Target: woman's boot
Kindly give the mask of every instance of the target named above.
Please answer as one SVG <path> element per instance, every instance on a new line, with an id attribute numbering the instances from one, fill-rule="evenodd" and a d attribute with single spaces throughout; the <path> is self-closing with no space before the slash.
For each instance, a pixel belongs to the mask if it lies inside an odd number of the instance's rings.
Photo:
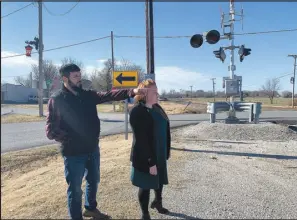
<path id="1" fill-rule="evenodd" d="M 169 211 L 169 210 L 163 207 L 162 204 L 162 200 L 155 200 L 151 203 L 151 207 L 152 209 L 156 208 L 159 213 L 164 214 L 168 213 Z"/>
<path id="2" fill-rule="evenodd" d="M 160 184 L 159 189 L 154 190 L 155 192 L 155 198 L 153 202 L 151 203 L 151 207 L 152 209 L 156 208 L 159 213 L 164 214 L 168 213 L 169 212 L 168 209 L 164 208 L 162 205 L 162 197 L 163 185 L 161 185 Z"/>
<path id="3" fill-rule="evenodd" d="M 142 214 L 142 218 L 140 219 L 145 220 L 151 220 L 150 215 L 149 213 L 145 214 Z"/>

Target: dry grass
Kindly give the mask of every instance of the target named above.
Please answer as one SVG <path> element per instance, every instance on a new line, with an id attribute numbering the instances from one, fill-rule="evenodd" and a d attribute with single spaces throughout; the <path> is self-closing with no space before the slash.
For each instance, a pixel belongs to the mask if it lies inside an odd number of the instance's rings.
<path id="1" fill-rule="evenodd" d="M 244 102 L 262 102 L 263 105 L 268 106 L 290 106 L 291 104 L 291 98 L 274 98 L 273 103 L 274 104 L 270 104 L 270 100 L 269 98 L 261 97 L 246 97 L 248 98 L 244 98 Z M 194 98 L 191 100 L 190 98 L 186 98 L 181 100 L 187 101 L 191 101 L 194 103 L 202 103 L 213 102 L 213 98 Z M 216 98 L 216 101 L 226 101 L 226 98 Z M 235 101 L 239 101 L 238 97 L 237 99 L 236 97 Z"/>
<path id="2" fill-rule="evenodd" d="M 187 105 L 183 104 L 176 103 L 167 101 L 163 102 L 160 102 L 160 105 L 163 107 L 167 114 L 183 114 L 188 113 L 199 114 L 206 113 L 206 104 L 202 104 L 190 105 L 187 107 Z"/>
<path id="3" fill-rule="evenodd" d="M 41 117 L 34 115 L 16 114 L 7 114 L 9 115 L 5 115 L 1 116 L 1 124 L 12 123 L 30 122 L 43 121 L 47 118 L 45 117 Z"/>
<path id="4" fill-rule="evenodd" d="M 19 108 L 32 109 L 38 109 L 39 107 L 39 105 L 37 104 L 2 104 L 2 107 L 13 107 L 11 108 L 15 107 Z M 43 109 L 47 109 L 47 104 L 43 104 Z"/>
<path id="5" fill-rule="evenodd" d="M 18 108 L 31 109 L 39 109 L 39 105 L 37 104 L 3 104 L 0 106 L 5 107 L 9 107 L 13 108 L 14 107 Z M 101 104 L 97 106 L 97 110 L 100 112 L 112 112 L 113 110 L 113 105 L 111 104 Z M 47 104 L 44 104 L 43 107 L 44 110 L 47 111 Z"/>
<path id="6" fill-rule="evenodd" d="M 58 153 L 57 146 L 49 146 L 40 148 L 27 150 L 1 155 L 1 189 L 2 193 L 1 198 L 1 218 L 5 219 L 8 218 L 20 219 L 29 218 L 53 218 L 58 219 L 67 218 L 67 212 L 66 191 L 67 187 L 64 176 L 64 167 L 62 158 Z M 129 135 L 129 140 L 124 140 L 123 135 L 117 135 L 115 136 L 108 136 L 101 139 L 101 182 L 99 186 L 98 199 L 100 210 L 107 213 L 113 218 L 121 219 L 134 218 L 139 218 L 140 211 L 137 199 L 136 187 L 133 187 L 130 181 L 130 167 L 129 156 L 131 144 L 131 135 Z M 177 151 L 173 151 L 171 160 L 181 157 L 181 153 Z"/>

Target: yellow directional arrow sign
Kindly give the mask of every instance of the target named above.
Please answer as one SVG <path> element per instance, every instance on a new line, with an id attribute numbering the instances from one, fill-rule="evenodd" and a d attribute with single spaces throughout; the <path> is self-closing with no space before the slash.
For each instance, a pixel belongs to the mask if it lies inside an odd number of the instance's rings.
<path id="1" fill-rule="evenodd" d="M 138 85 L 138 72 L 136 71 L 116 71 L 114 72 L 113 73 L 113 87 L 137 87 Z"/>

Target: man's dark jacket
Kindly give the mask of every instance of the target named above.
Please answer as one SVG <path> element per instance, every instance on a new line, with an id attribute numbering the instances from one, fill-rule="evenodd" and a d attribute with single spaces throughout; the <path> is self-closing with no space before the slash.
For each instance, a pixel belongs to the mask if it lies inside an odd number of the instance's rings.
<path id="1" fill-rule="evenodd" d="M 98 146 L 100 131 L 100 122 L 97 111 L 96 105 L 102 103 L 112 101 L 120 101 L 134 96 L 133 90 L 124 90 L 110 91 L 106 93 L 100 93 L 92 91 L 83 90 L 76 95 L 75 95 L 63 86 L 63 88 L 51 97 L 48 103 L 48 114 L 46 124 L 46 135 L 51 140 L 55 140 L 61 143 L 61 151 L 63 156 L 72 156 L 93 153 Z"/>
<path id="2" fill-rule="evenodd" d="M 156 142 L 154 135 L 154 119 L 148 111 L 148 109 L 143 103 L 135 104 L 135 107 L 131 110 L 130 115 L 130 123 L 132 128 L 133 134 L 133 141 L 130 156 L 130 161 L 132 162 L 132 166 L 138 170 L 142 172 L 149 173 L 149 168 L 157 164 L 157 158 L 155 142 Z M 170 157 L 171 141 L 170 122 L 165 112 L 160 105 L 156 104 L 155 103 L 154 108 L 162 114 L 165 119 L 167 119 L 167 138 L 166 136 L 167 142 L 167 161 Z"/>

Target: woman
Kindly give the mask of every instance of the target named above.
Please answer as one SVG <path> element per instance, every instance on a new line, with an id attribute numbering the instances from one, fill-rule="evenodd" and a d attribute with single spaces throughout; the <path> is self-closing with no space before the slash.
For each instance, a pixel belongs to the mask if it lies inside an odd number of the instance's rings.
<path id="1" fill-rule="evenodd" d="M 138 95 L 134 97 L 136 103 L 130 114 L 130 122 L 133 133 L 133 142 L 131 152 L 131 159 L 132 165 L 131 180 L 133 185 L 139 187 L 138 197 L 142 213 L 142 219 L 150 219 L 148 208 L 149 202 L 150 189 L 154 189 L 155 193 L 155 198 L 151 205 L 151 208 L 156 208 L 158 212 L 163 214 L 168 213 L 168 210 L 162 206 L 162 193 L 163 185 L 168 185 L 167 164 L 167 160 L 169 159 L 170 153 L 171 138 L 170 133 L 169 119 L 164 111 L 158 103 L 158 92 L 157 87 L 154 81 L 149 79 L 139 84 L 138 89 L 144 91 L 144 95 Z"/>

